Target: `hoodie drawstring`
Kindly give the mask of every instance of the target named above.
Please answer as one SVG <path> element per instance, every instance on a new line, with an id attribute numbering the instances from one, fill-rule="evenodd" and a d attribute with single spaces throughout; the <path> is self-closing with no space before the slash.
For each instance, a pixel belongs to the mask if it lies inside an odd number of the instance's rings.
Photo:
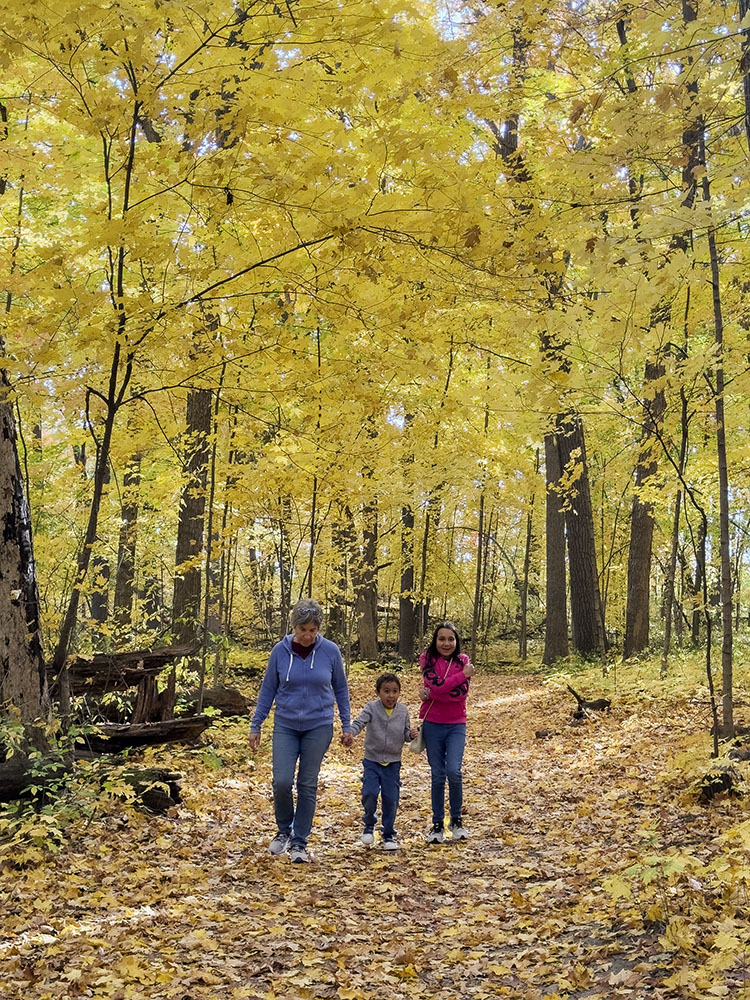
<path id="1" fill-rule="evenodd" d="M 288 682 L 293 662 L 293 657 L 294 655 L 293 650 L 290 650 L 290 655 L 289 664 L 285 680 L 285 682 Z M 310 670 L 313 670 L 314 661 L 315 657 L 316 647 L 314 647 L 312 653 L 310 664 Z"/>

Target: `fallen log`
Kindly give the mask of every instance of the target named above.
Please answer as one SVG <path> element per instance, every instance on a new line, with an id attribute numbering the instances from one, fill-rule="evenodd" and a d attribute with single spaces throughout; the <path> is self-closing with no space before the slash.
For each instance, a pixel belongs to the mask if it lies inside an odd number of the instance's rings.
<path id="1" fill-rule="evenodd" d="M 203 708 L 210 707 L 215 709 L 223 716 L 245 716 L 250 714 L 251 701 L 243 695 L 237 687 L 229 686 L 206 688 L 203 692 Z M 188 711 L 195 712 L 197 707 L 197 701 L 193 701 Z M 192 692 L 188 697 L 197 698 L 197 692 Z"/>
<path id="2" fill-rule="evenodd" d="M 68 660 L 66 664 L 72 695 L 98 695 L 137 686 L 145 679 L 154 677 L 176 660 L 194 654 L 197 649 L 193 644 L 140 650 L 95 654 L 90 657 L 75 657 Z M 48 670 L 48 684 L 53 688 L 56 679 Z"/>
<path id="3" fill-rule="evenodd" d="M 8 802 L 23 799 L 39 803 L 59 794 L 60 778 L 73 770 L 73 758 L 70 754 L 56 761 L 49 758 L 44 758 L 44 765 L 40 767 L 40 758 L 31 758 L 22 754 L 18 754 L 0 764 L 0 802 Z M 156 768 L 129 769 L 121 775 L 121 779 L 132 788 L 139 803 L 152 812 L 164 812 L 181 801 L 181 777 L 179 773 Z M 83 750 L 81 757 L 91 760 L 99 756 Z"/>
<path id="4" fill-rule="evenodd" d="M 209 716 L 199 715 L 154 722 L 133 724 L 99 724 L 95 732 L 86 734 L 80 738 L 84 747 L 96 753 L 119 753 L 126 749 L 157 745 L 172 742 L 193 742 L 211 723 Z"/>
<path id="5" fill-rule="evenodd" d="M 48 785 L 56 784 L 63 775 L 70 771 L 72 764 L 70 756 L 56 759 L 46 758 L 44 769 L 40 768 L 40 757 L 28 757 L 23 751 L 0 763 L 0 802 L 9 802 L 19 798 L 26 789 L 33 785 L 43 789 Z"/>

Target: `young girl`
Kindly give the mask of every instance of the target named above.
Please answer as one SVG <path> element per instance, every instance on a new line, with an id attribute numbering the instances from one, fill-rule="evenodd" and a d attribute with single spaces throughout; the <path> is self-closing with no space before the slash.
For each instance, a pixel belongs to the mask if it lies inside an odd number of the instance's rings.
<path id="1" fill-rule="evenodd" d="M 399 677 L 392 673 L 383 673 L 375 680 L 377 698 L 367 703 L 361 713 L 351 724 L 351 733 L 342 735 L 342 744 L 351 746 L 356 735 L 366 728 L 362 778 L 363 832 L 360 841 L 367 846 L 373 845 L 377 803 L 379 795 L 381 802 L 382 848 L 395 851 L 398 847 L 394 825 L 399 802 L 401 757 L 404 743 L 415 737 L 418 731 L 411 726 L 408 710 L 398 701 L 401 688 Z"/>
<path id="2" fill-rule="evenodd" d="M 449 622 L 443 622 L 435 629 L 430 645 L 420 657 L 424 687 L 424 698 L 419 714 L 423 720 L 423 733 L 431 775 L 431 794 L 433 826 L 427 836 L 428 843 L 440 843 L 444 841 L 445 789 L 446 777 L 448 784 L 452 840 L 466 839 L 469 835 L 462 822 L 462 764 L 466 735 L 466 703 L 469 687 L 469 679 L 475 671 L 468 657 L 460 652 L 460 640 L 455 626 Z"/>

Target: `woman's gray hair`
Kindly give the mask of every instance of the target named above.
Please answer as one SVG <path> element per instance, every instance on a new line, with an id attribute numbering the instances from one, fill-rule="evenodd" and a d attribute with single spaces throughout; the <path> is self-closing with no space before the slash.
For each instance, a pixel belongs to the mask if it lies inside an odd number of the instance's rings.
<path id="1" fill-rule="evenodd" d="M 303 598 L 292 609 L 290 616 L 290 623 L 293 630 L 298 625 L 310 624 L 314 623 L 318 628 L 322 628 L 323 614 L 321 607 L 318 602 L 310 598 Z"/>

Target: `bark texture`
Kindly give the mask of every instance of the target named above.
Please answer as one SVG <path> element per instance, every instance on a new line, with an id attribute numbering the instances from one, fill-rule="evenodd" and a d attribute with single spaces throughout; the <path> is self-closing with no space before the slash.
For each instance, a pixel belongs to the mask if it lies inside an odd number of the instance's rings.
<path id="1" fill-rule="evenodd" d="M 13 406 L 7 397 L 7 384 L 3 376 L 0 385 L 0 518 L 2 522 L 2 545 L 0 549 L 0 712 L 10 704 L 19 710 L 24 721 L 29 721 L 40 715 L 45 697 L 46 683 L 38 616 L 38 596 L 33 553 L 30 516 L 19 462 Z"/>

